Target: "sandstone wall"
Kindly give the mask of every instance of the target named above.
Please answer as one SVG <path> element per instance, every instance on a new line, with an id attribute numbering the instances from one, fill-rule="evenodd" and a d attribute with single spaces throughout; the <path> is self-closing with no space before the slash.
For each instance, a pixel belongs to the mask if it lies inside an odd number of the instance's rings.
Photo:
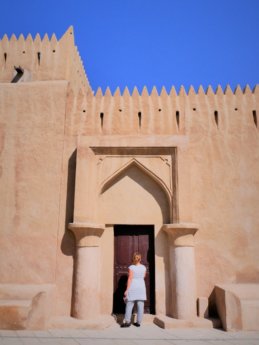
<path id="1" fill-rule="evenodd" d="M 11 283 L 36 284 L 55 283 L 57 272 L 57 253 L 59 249 L 59 231 L 62 221 L 64 226 L 65 220 L 60 218 L 63 169 L 64 135 L 67 81 L 62 81 L 51 82 L 38 82 L 15 84 L 0 84 L 1 157 L 0 202 L 1 222 L 0 279 L 2 283 Z"/>
<path id="2" fill-rule="evenodd" d="M 54 33 L 50 39 L 47 34 L 42 39 L 38 33 L 34 39 L 30 34 L 26 38 L 21 34 L 17 39 L 14 34 L 9 39 L 6 34 L 0 41 L 0 82 L 9 83 L 13 78 L 15 74 L 14 66 L 22 68 L 26 73 L 26 81 L 64 80 L 68 80 L 74 85 L 86 88 L 90 87 L 80 56 L 74 42 L 74 36 L 73 27 L 70 27 L 58 41 Z"/>
<path id="3" fill-rule="evenodd" d="M 50 41 L 46 36 L 42 41 L 37 36 L 33 42 L 32 37 L 7 40 L 5 37 L 0 44 L 0 196 L 1 227 L 0 246 L 0 283 L 11 283 L 56 284 L 57 292 L 55 311 L 57 315 L 69 315 L 71 310 L 75 245 L 74 237 L 67 229 L 67 224 L 73 220 L 77 141 L 84 137 L 105 146 L 127 145 L 128 141 L 137 148 L 144 144 L 163 147 L 172 142 L 177 149 L 177 177 L 179 222 L 193 222 L 200 225 L 200 230 L 195 234 L 198 296 L 209 296 L 215 284 L 242 282 L 258 282 L 259 202 L 259 140 L 257 122 L 259 111 L 259 86 L 252 91 L 247 86 L 243 92 L 238 86 L 234 93 L 228 86 L 224 92 L 219 87 L 215 93 L 210 87 L 205 93 L 201 86 L 196 94 L 192 86 L 187 94 L 182 87 L 178 94 L 173 87 L 168 94 L 164 88 L 160 95 L 154 87 L 150 95 L 145 87 L 141 94 L 136 88 L 131 95 L 126 87 L 122 94 L 118 89 L 113 96 L 108 88 L 104 94 L 100 89 L 93 95 L 73 40 L 73 33 L 71 27 L 59 42 L 54 35 Z M 13 74 L 13 65 L 19 65 L 30 72 L 28 81 L 10 85 Z M 103 285 L 108 274 L 107 263 L 103 264 Z M 102 242 L 103 256 L 110 250 Z M 107 311 L 112 304 L 109 300 L 103 307 Z M 106 237 L 112 243 L 112 228 Z M 99 210 L 94 211 L 97 218 Z M 160 248 L 158 256 L 162 256 Z"/>
<path id="4" fill-rule="evenodd" d="M 252 91 L 248 86 L 243 90 L 238 86 L 233 93 L 229 86 L 223 91 L 219 86 L 215 93 L 210 86 L 205 93 L 201 86 L 196 94 L 192 86 L 187 94 L 182 87 L 178 95 L 173 88 L 168 94 L 164 88 L 159 95 L 155 87 L 149 95 L 145 87 L 141 94 L 135 88 L 131 96 L 126 88 L 122 94 L 118 88 L 113 96 L 108 88 L 103 95 L 100 89 L 94 97 L 89 98 L 87 114 L 82 118 L 81 131 L 82 135 L 103 137 L 102 144 L 110 146 L 117 137 L 124 146 L 127 136 L 136 146 L 140 145 L 141 138 L 153 137 L 154 147 L 158 142 L 158 137 L 166 145 L 168 137 L 186 138 L 181 142 L 176 142 L 178 153 L 178 183 L 179 205 L 179 221 L 199 223 L 200 229 L 196 236 L 197 248 L 196 247 L 198 295 L 208 297 L 216 283 L 251 282 L 259 282 L 258 257 L 259 224 L 257 215 L 259 210 L 259 155 L 259 139 L 257 126 L 259 94 L 258 86 Z"/>
<path id="5" fill-rule="evenodd" d="M 210 90 L 207 95 L 191 95 L 186 101 L 186 133 L 189 138 L 189 144 L 187 149 L 180 150 L 179 155 L 180 164 L 179 171 L 179 180 L 180 218 L 194 221 L 200 225 L 200 230 L 196 236 L 197 245 L 196 251 L 198 274 L 197 278 L 199 295 L 209 295 L 217 282 L 223 283 L 248 283 L 259 281 L 259 268 L 258 264 L 259 256 L 258 248 L 259 236 L 259 221 L 257 216 L 259 211 L 259 177 L 258 173 L 259 165 L 259 136 L 257 124 L 259 94 L 257 87 L 252 94 L 248 87 L 243 95 L 239 87 L 234 94 L 228 88 L 224 94 L 214 95 Z M 187 166 L 189 170 L 189 189 L 185 188 L 185 179 L 181 173 Z"/>
<path id="6" fill-rule="evenodd" d="M 81 115 L 80 95 L 91 91 L 81 60 L 74 42 L 73 28 L 71 27 L 58 42 L 54 34 L 50 39 L 45 35 L 42 40 L 38 34 L 33 40 L 30 35 L 25 39 L 22 34 L 18 39 L 13 35 L 10 40 L 5 35 L 0 42 L 0 139 L 1 146 L 0 203 L 2 225 L 0 231 L 0 283 L 27 284 L 40 284 L 51 283 L 56 285 L 57 296 L 53 303 L 53 309 L 57 315 L 69 315 L 71 310 L 73 270 L 73 258 L 75 246 L 73 235 L 67 229 L 67 224 L 73 220 L 75 171 L 76 167 L 77 123 Z M 14 66 L 20 66 L 24 72 L 24 77 L 17 83 L 11 83 L 15 73 Z M 77 99 L 80 106 L 74 104 Z"/>

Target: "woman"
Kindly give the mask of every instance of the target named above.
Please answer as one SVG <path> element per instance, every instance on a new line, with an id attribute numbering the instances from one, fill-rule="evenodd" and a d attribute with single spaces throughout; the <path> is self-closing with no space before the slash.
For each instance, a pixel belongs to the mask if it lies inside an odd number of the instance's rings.
<path id="1" fill-rule="evenodd" d="M 131 319 L 133 307 L 136 301 L 137 305 L 137 321 L 133 324 L 139 328 L 143 317 L 144 309 L 144 302 L 146 299 L 146 288 L 144 279 L 146 275 L 146 267 L 140 263 L 141 261 L 141 253 L 133 253 L 133 265 L 129 266 L 129 270 L 126 290 L 124 294 L 124 299 L 126 303 L 126 310 L 123 325 L 122 323 L 121 327 L 129 327 L 131 324 Z"/>

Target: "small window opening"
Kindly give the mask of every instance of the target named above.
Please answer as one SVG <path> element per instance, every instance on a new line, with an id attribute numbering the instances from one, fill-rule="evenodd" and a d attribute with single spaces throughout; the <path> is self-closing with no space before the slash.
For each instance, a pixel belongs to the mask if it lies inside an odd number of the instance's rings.
<path id="1" fill-rule="evenodd" d="M 141 128 L 141 124 L 142 116 L 141 112 L 138 112 L 139 128 Z"/>
<path id="2" fill-rule="evenodd" d="M 253 118 L 256 128 L 257 126 L 257 115 L 256 110 L 254 110 L 252 111 L 253 117 Z"/>
<path id="3" fill-rule="evenodd" d="M 7 53 L 5 51 L 4 55 L 4 59 L 6 64 L 7 57 Z"/>
<path id="4" fill-rule="evenodd" d="M 40 65 L 41 56 L 41 52 L 37 52 L 38 65 Z"/>
<path id="5" fill-rule="evenodd" d="M 104 113 L 102 112 L 100 113 L 101 127 L 103 128 L 104 117 Z"/>
<path id="6" fill-rule="evenodd" d="M 177 109 L 176 114 L 176 120 L 178 128 L 179 128 L 180 124 L 180 113 Z"/>
<path id="7" fill-rule="evenodd" d="M 158 110 L 160 113 L 162 109 L 160 108 Z"/>
<path id="8" fill-rule="evenodd" d="M 216 125 L 218 126 L 218 111 L 214 111 L 214 117 Z"/>
<path id="9" fill-rule="evenodd" d="M 119 112 L 122 112 L 122 109 L 119 109 Z"/>
<path id="10" fill-rule="evenodd" d="M 239 110 L 237 109 L 239 108 L 235 108 L 235 111 Z"/>
<path id="11" fill-rule="evenodd" d="M 85 111 L 87 110 L 83 109 L 83 113 L 87 112 Z"/>
<path id="12" fill-rule="evenodd" d="M 21 52 L 24 54 L 25 54 L 25 51 Z"/>
<path id="13" fill-rule="evenodd" d="M 196 111 L 196 108 L 194 106 L 193 111 Z"/>
<path id="14" fill-rule="evenodd" d="M 57 50 L 52 50 L 53 53 L 57 52 L 55 51 Z"/>
<path id="15" fill-rule="evenodd" d="M 11 83 L 17 83 L 22 77 L 24 73 L 24 71 L 20 66 L 18 67 L 14 66 L 15 72 L 16 70 L 16 75 L 14 77 L 11 81 Z"/>

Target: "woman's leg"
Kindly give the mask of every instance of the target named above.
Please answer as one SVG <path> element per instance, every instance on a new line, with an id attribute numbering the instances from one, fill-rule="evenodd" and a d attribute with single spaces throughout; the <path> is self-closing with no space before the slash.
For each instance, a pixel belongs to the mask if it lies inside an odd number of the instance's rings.
<path id="1" fill-rule="evenodd" d="M 126 323 L 130 323 L 131 321 L 132 314 L 132 310 L 134 305 L 134 301 L 127 301 L 126 306 L 125 318 L 124 319 Z"/>
<path id="2" fill-rule="evenodd" d="M 137 301 L 137 323 L 140 324 L 142 320 L 144 311 L 144 301 Z"/>

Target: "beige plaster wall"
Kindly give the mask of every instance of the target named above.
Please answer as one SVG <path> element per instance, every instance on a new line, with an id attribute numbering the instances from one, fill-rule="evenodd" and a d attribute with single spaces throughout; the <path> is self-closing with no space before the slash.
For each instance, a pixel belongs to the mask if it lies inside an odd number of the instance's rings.
<path id="1" fill-rule="evenodd" d="M 74 41 L 74 33 L 72 25 L 58 41 L 54 33 L 50 39 L 46 33 L 42 39 L 38 33 L 34 38 L 30 34 L 25 38 L 22 33 L 18 38 L 13 34 L 9 39 L 6 34 L 0 41 L 0 82 L 9 84 L 15 75 L 14 66 L 20 66 L 25 72 L 26 77 L 24 81 L 37 81 L 60 80 L 68 80 L 73 84 L 82 87 L 86 89 L 90 87 L 81 59 Z"/>
<path id="2" fill-rule="evenodd" d="M 258 228 L 259 182 L 258 178 L 259 158 L 257 153 L 259 143 L 257 126 L 254 117 L 254 112 L 258 113 L 258 87 L 253 92 L 247 87 L 243 93 L 238 87 L 233 94 L 229 87 L 223 92 L 220 87 L 215 94 L 210 87 L 205 95 L 202 89 L 196 94 L 192 88 L 187 95 L 175 95 L 176 99 L 175 104 L 181 104 L 181 110 L 184 114 L 184 123 L 181 122 L 186 140 L 169 144 L 177 147 L 178 175 L 179 221 L 199 223 L 200 228 L 195 237 L 196 244 L 197 296 L 211 296 L 215 284 L 222 283 L 258 282 L 259 278 L 258 265 L 258 243 L 259 237 Z M 134 216 L 141 223 L 149 222 L 154 214 L 159 214 L 159 209 L 153 209 L 144 221 L 145 211 L 139 212 L 142 203 L 148 204 L 148 198 L 143 194 L 142 199 L 138 193 L 136 185 L 132 183 L 134 171 L 120 175 L 117 179 L 117 183 L 110 189 L 101 194 L 101 200 L 99 212 L 106 217 L 96 217 L 103 222 L 114 223 L 113 218 L 120 223 L 134 222 Z M 117 134 L 115 118 L 115 104 L 118 92 L 111 101 L 109 127 L 109 133 Z M 116 170 L 116 160 L 106 160 L 98 164 L 103 164 L 103 170 L 107 174 Z M 116 145 L 121 140 L 122 145 L 139 145 L 140 140 L 129 135 L 129 139 L 118 139 Z M 130 110 L 132 114 L 134 109 L 136 116 L 137 107 L 131 109 L 124 96 L 121 99 L 121 112 Z M 150 168 L 157 176 L 161 176 L 161 172 L 156 171 L 155 165 L 149 158 Z M 101 144 L 105 146 L 114 145 L 111 135 Z M 152 127 L 154 132 L 154 146 L 159 145 L 155 135 L 160 133 Z M 150 125 L 154 126 L 156 120 L 150 112 Z M 121 119 L 120 128 L 129 128 Z M 142 145 L 148 144 L 148 140 L 143 136 Z M 161 107 L 162 97 L 154 94 L 153 99 L 158 96 Z M 136 102 L 136 93 L 132 97 L 131 102 Z M 125 204 L 130 205 L 131 210 L 123 208 Z M 103 97 L 104 101 L 110 96 L 106 93 Z M 168 143 L 168 138 L 164 137 L 165 147 Z M 178 97 L 183 97 L 184 101 L 180 103 Z M 125 196 L 124 191 L 128 189 L 130 193 Z M 167 181 L 165 174 L 161 180 Z M 124 157 L 123 166 L 128 158 Z M 115 204 L 119 205 L 116 212 Z M 217 120 L 214 114 L 217 110 Z M 101 109 L 106 112 L 106 107 Z M 160 136 L 160 142 L 164 140 Z"/>
<path id="3" fill-rule="evenodd" d="M 55 302 L 57 315 L 69 315 L 71 310 L 73 275 L 73 256 L 75 252 L 75 241 L 72 234 L 67 230 L 67 223 L 72 221 L 101 222 L 106 223 L 106 230 L 101 238 L 102 286 L 108 281 L 108 290 L 102 289 L 103 313 L 111 312 L 113 265 L 113 224 L 122 223 L 155 224 L 157 312 L 170 311 L 168 248 L 165 234 L 161 232 L 161 225 L 170 221 L 167 193 L 177 193 L 179 221 L 199 223 L 200 228 L 195 236 L 196 248 L 197 296 L 211 296 L 214 285 L 222 283 L 258 282 L 259 204 L 259 143 L 257 123 L 253 115 L 259 116 L 259 86 L 252 91 L 247 86 L 243 92 L 238 86 L 234 93 L 228 86 L 224 92 L 220 87 L 215 92 L 209 87 L 206 94 L 201 86 L 196 94 L 192 86 L 187 94 L 183 87 L 177 94 L 173 88 L 168 94 L 164 88 L 159 95 L 155 87 L 149 95 L 145 87 L 141 94 L 136 88 L 131 95 L 126 88 L 122 94 L 118 89 L 113 96 L 108 88 L 104 95 L 100 90 L 93 96 L 75 45 L 72 28 L 58 42 L 53 35 L 52 40 L 29 37 L 9 40 L 5 37 L 0 43 L 0 69 L 1 73 L 0 96 L 0 213 L 1 217 L 0 240 L 0 283 L 17 283 L 56 284 L 58 295 Z M 162 153 L 152 157 L 132 155 L 103 159 L 101 153 L 98 158 L 89 146 L 112 147 L 177 147 L 177 191 L 172 184 L 172 161 Z M 30 71 L 31 81 L 27 83 L 11 84 L 14 63 Z M 140 166 L 132 164 L 118 175 L 119 169 L 127 166 L 135 158 Z M 42 52 L 42 61 L 38 63 L 37 52 Z M 78 193 L 74 204 L 75 183 Z M 149 170 L 153 174 L 152 178 L 145 172 Z M 3 59 L 6 51 L 8 60 Z"/>
<path id="4" fill-rule="evenodd" d="M 0 203 L 2 222 L 0 240 L 0 282 L 17 283 L 34 283 L 38 284 L 52 282 L 56 287 L 57 295 L 53 303 L 53 309 L 56 315 L 70 315 L 71 309 L 73 274 L 73 257 L 75 253 L 75 241 L 73 235 L 67 229 L 67 224 L 73 220 L 77 135 L 80 131 L 80 122 L 86 108 L 86 94 L 91 91 L 80 56 L 74 42 L 73 28 L 69 27 L 59 41 L 54 34 L 50 39 L 46 34 L 43 39 L 38 35 L 33 39 L 30 34 L 25 38 L 21 34 L 18 39 L 13 35 L 9 40 L 6 34 L 0 42 L 0 119 L 1 167 L 0 179 L 1 199 Z M 14 66 L 20 66 L 25 72 L 26 78 L 22 78 L 18 84 L 9 84 L 15 74 Z"/>
<path id="5" fill-rule="evenodd" d="M 96 124 L 98 120 L 98 111 L 102 110 L 109 117 L 101 130 L 93 126 L 88 128 L 91 134 L 86 141 L 81 136 L 80 143 L 87 143 L 86 147 L 177 147 L 177 195 L 179 202 L 179 222 L 196 222 L 201 227 L 195 237 L 196 244 L 197 296 L 209 297 L 212 293 L 214 285 L 219 283 L 246 282 L 258 282 L 258 219 L 257 221 L 259 195 L 258 182 L 258 131 L 253 113 L 258 112 L 258 87 L 253 92 L 247 87 L 243 93 L 238 87 L 234 94 L 228 87 L 223 94 L 220 87 L 215 94 L 210 87 L 206 93 L 200 88 L 197 95 L 192 88 L 187 95 L 182 89 L 179 94 L 159 95 L 153 92 L 145 102 L 137 103 L 135 90 L 132 96 L 115 93 L 114 98 L 107 93 L 103 96 L 99 93 L 94 101 L 99 97 L 100 104 L 95 103 L 95 113 L 90 111 L 88 119 L 82 119 L 81 127 L 92 122 L 92 116 L 96 116 Z M 160 206 L 166 198 L 164 194 L 149 199 L 149 193 L 134 176 L 139 169 L 134 166 L 123 170 L 132 159 L 138 160 L 164 182 L 172 194 L 171 175 L 167 173 L 166 160 L 162 154 L 153 160 L 144 156 L 118 156 L 113 155 L 101 156 L 94 162 L 94 153 L 82 149 L 82 161 L 88 157 L 88 163 L 80 165 L 80 175 L 84 174 L 89 183 L 77 181 L 81 196 L 75 209 L 75 215 L 82 221 L 94 219 L 98 223 L 114 224 L 119 223 L 155 223 L 159 227 L 161 222 L 165 222 Z M 157 122 L 164 121 L 166 115 L 164 109 L 170 109 L 174 118 L 176 108 L 181 110 L 180 127 L 171 127 L 171 136 L 167 135 L 170 127 L 166 127 L 164 134 L 156 130 Z M 129 130 L 128 119 L 137 117 L 137 110 L 141 110 L 146 122 L 145 127 L 138 128 L 138 122 L 131 129 L 131 135 L 119 136 L 119 131 Z M 156 101 L 161 108 L 160 117 L 151 112 L 146 113 Z M 162 268 L 157 268 L 157 274 L 165 275 L 162 280 L 166 286 L 169 273 Z M 120 96 L 120 113 L 124 112 L 128 115 L 120 118 L 116 111 L 116 105 Z M 170 297 L 165 297 L 166 307 L 170 310 Z M 153 211 L 146 213 L 143 204 Z M 165 161 L 164 165 L 157 164 L 159 159 Z M 140 132 L 132 136 L 137 127 Z M 150 129 L 154 135 L 146 135 Z M 153 185 L 151 189 L 155 191 L 157 186 Z M 157 279 L 158 286 L 162 279 Z M 122 173 L 116 175 L 120 168 Z M 100 203 L 97 197 L 100 192 Z M 148 181 L 144 175 L 143 180 Z"/>
<path id="6" fill-rule="evenodd" d="M 259 239 L 259 222 L 258 218 L 259 206 L 259 177 L 258 173 L 259 165 L 259 133 L 253 119 L 253 109 L 257 109 L 258 116 L 258 92 L 243 94 L 238 88 L 235 95 L 228 89 L 225 94 L 216 96 L 210 91 L 206 96 L 198 95 L 193 95 L 186 100 L 187 134 L 189 138 L 189 145 L 185 148 L 179 148 L 178 156 L 179 162 L 179 201 L 180 219 L 200 224 L 200 229 L 195 236 L 196 242 L 198 296 L 209 296 L 215 284 L 224 283 L 259 282 L 259 269 L 258 265 L 259 255 L 258 247 Z M 215 121 L 214 110 L 218 110 L 218 127 Z"/>
<path id="7" fill-rule="evenodd" d="M 64 235 L 66 230 L 66 217 L 72 217 L 66 212 L 71 208 L 67 201 L 67 191 L 68 159 L 75 148 L 75 142 L 65 140 L 65 125 L 67 81 L 54 81 L 50 82 L 37 82 L 14 84 L 0 84 L 0 119 L 1 137 L 0 212 L 1 217 L 0 240 L 0 283 L 44 284 L 49 283 L 56 284 L 61 303 L 56 305 L 59 299 L 53 301 L 55 313 L 70 313 L 74 242 L 72 235 Z"/>
<path id="8" fill-rule="evenodd" d="M 56 313 L 69 316 L 71 308 L 73 273 L 74 237 L 65 227 L 72 219 L 75 174 L 80 172 L 86 179 L 76 181 L 77 189 L 81 191 L 81 196 L 75 202 L 74 220 L 101 222 L 108 224 L 124 223 L 155 224 L 156 232 L 156 271 L 157 311 L 170 310 L 170 289 L 168 255 L 165 236 L 160 230 L 162 224 L 170 221 L 167 211 L 168 203 L 165 190 L 157 188 L 157 183 L 136 165 L 131 163 L 134 159 L 162 181 L 169 192 L 173 193 L 170 176 L 172 163 L 166 155 L 121 157 L 111 154 L 112 158 L 97 157 L 92 149 L 78 149 L 77 156 L 82 158 L 76 167 L 76 149 L 77 136 L 86 120 L 87 113 L 81 117 L 83 100 L 73 91 L 77 88 L 62 81 L 50 82 L 37 82 L 1 85 L 1 212 L 1 282 L 55 283 L 59 295 L 56 301 Z M 200 223 L 200 229 L 195 236 L 198 296 L 209 296 L 215 284 L 238 282 L 258 282 L 258 180 L 258 131 L 252 116 L 252 111 L 258 108 L 258 92 L 237 95 L 229 94 L 187 94 L 181 104 L 185 117 L 183 127 L 186 133 L 169 135 L 139 135 L 124 137 L 114 135 L 94 137 L 87 136 L 88 145 L 98 146 L 177 147 L 179 215 L 180 221 Z M 104 294 L 103 312 L 111 311 L 113 268 L 113 229 L 111 225 L 101 239 L 102 255 L 102 285 L 109 281 L 109 289 Z M 218 111 L 219 117 L 217 126 L 214 116 L 214 108 Z"/>

